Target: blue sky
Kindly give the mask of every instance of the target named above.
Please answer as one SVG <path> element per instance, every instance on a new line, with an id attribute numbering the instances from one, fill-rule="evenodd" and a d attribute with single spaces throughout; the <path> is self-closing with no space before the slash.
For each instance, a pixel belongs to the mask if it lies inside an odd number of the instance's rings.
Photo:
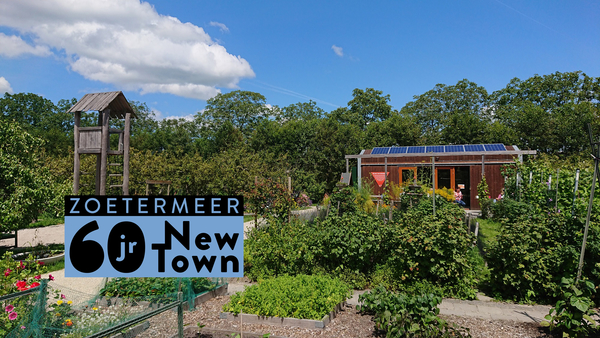
<path id="1" fill-rule="evenodd" d="M 0 92 L 33 92 L 56 102 L 60 99 L 81 98 L 85 93 L 122 90 L 128 99 L 144 102 L 161 117 L 189 116 L 203 109 L 209 97 L 237 89 L 258 92 L 266 97 L 268 104 L 281 106 L 312 100 L 327 112 L 347 104 L 354 88 L 374 88 L 390 95 L 392 107 L 399 110 L 416 95 L 424 93 L 439 83 L 452 85 L 465 78 L 484 87 L 490 92 L 503 88 L 513 78 L 527 79 L 535 74 L 544 75 L 556 72 L 582 71 L 590 76 L 600 77 L 600 2 L 593 0 L 556 1 L 552 0 L 378 1 L 177 1 L 155 0 L 144 2 L 133 0 L 2 0 L 0 4 Z"/>

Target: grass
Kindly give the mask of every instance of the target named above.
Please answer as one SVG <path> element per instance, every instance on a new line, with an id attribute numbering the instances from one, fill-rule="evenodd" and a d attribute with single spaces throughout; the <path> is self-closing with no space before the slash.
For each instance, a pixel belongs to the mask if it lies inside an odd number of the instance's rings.
<path id="1" fill-rule="evenodd" d="M 45 217 L 43 216 L 35 222 L 31 223 L 28 228 L 32 228 L 45 227 L 60 224 L 64 224 L 64 216 L 63 218 L 49 217 Z"/>
<path id="2" fill-rule="evenodd" d="M 55 262 L 51 264 L 47 264 L 46 267 L 48 269 L 47 272 L 52 272 L 60 270 L 62 270 L 65 268 L 65 264 L 64 259 L 60 259 L 62 260 Z"/>
<path id="3" fill-rule="evenodd" d="M 254 217 L 256 216 L 250 215 L 245 215 L 244 218 L 244 222 L 254 221 Z"/>
<path id="4" fill-rule="evenodd" d="M 485 253 L 491 246 L 496 240 L 497 235 L 500 233 L 501 223 L 497 222 L 487 219 L 476 219 L 479 224 L 478 245 L 481 251 Z"/>

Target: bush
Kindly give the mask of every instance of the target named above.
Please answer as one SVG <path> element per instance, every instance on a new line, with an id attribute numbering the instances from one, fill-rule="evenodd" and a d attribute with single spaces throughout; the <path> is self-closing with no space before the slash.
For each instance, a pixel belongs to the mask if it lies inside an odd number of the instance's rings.
<path id="1" fill-rule="evenodd" d="M 386 240 L 393 249 L 388 264 L 392 264 L 395 272 L 394 276 L 404 284 L 411 284 L 418 281 L 427 281 L 444 289 L 444 294 L 462 298 L 475 298 L 475 287 L 476 279 L 473 270 L 475 263 L 470 252 L 474 238 L 472 234 L 468 234 L 463 222 L 464 212 L 461 208 L 454 204 L 450 203 L 441 204 L 434 217 L 430 213 L 431 200 L 424 199 L 417 207 L 404 213 L 391 229 Z"/>
<path id="2" fill-rule="evenodd" d="M 446 321 L 438 317 L 440 309 L 436 307 L 442 302 L 442 297 L 432 294 L 421 293 L 411 294 L 398 294 L 388 291 L 383 287 L 378 287 L 373 290 L 359 296 L 359 301 L 363 304 L 358 306 L 358 310 L 365 313 L 373 314 L 376 328 L 386 333 L 386 337 L 454 337 L 458 336 L 465 337 L 470 337 L 468 328 L 457 327 L 449 325 Z"/>
<path id="3" fill-rule="evenodd" d="M 394 216 L 394 222 L 385 223 L 376 217 L 365 213 L 346 213 L 309 223 L 294 222 L 287 224 L 277 221 L 270 221 L 268 225 L 251 231 L 245 243 L 245 272 L 253 280 L 285 274 L 311 274 L 321 271 L 341 279 L 356 289 L 382 284 L 394 289 L 410 289 L 417 285 L 426 285 L 441 295 L 474 299 L 477 280 L 473 269 L 478 263 L 472 252 L 473 235 L 467 234 L 463 221 L 464 212 L 455 204 L 446 202 L 440 203 L 436 218 L 431 215 L 431 199 L 425 199 L 404 214 L 398 213 Z"/>
<path id="4" fill-rule="evenodd" d="M 299 275 L 294 277 L 286 276 L 263 280 L 259 284 L 250 286 L 243 292 L 238 292 L 230 297 L 230 301 L 223 306 L 223 311 L 239 314 L 240 312 L 262 316 L 320 320 L 337 305 L 351 296 L 351 290 L 346 284 L 338 280 L 325 276 L 315 276 Z"/>
<path id="5" fill-rule="evenodd" d="M 562 278 L 559 299 L 556 304 L 544 318 L 549 322 L 542 322 L 542 326 L 549 326 L 551 331 L 557 330 L 563 337 L 581 338 L 586 337 L 597 336 L 598 332 L 597 318 L 593 320 L 592 316 L 598 317 L 598 313 L 593 309 L 592 294 L 596 291 L 593 283 L 589 281 L 582 281 L 576 285 L 572 278 Z"/>
<path id="6" fill-rule="evenodd" d="M 520 202 L 509 198 L 505 198 L 500 200 L 495 203 L 490 204 L 490 210 L 492 215 L 492 219 L 499 221 L 504 219 L 513 224 L 518 218 L 523 217 L 530 217 L 533 212 L 533 208 L 528 204 L 524 202 Z"/>
<path id="7" fill-rule="evenodd" d="M 496 238 L 496 242 L 491 245 L 487 258 L 488 266 L 490 270 L 490 285 L 495 296 L 521 302 L 529 302 L 533 301 L 546 302 L 556 299 L 559 281 L 562 277 L 572 275 L 576 273 L 582 237 L 581 231 L 583 226 L 580 220 L 561 213 L 552 213 L 548 215 L 535 215 L 529 219 L 523 218 L 514 223 L 503 223 L 499 234 Z M 595 250 L 586 253 L 587 269 L 583 271 L 588 277 L 597 257 Z M 597 238 L 596 229 L 590 228 L 590 239 Z"/>

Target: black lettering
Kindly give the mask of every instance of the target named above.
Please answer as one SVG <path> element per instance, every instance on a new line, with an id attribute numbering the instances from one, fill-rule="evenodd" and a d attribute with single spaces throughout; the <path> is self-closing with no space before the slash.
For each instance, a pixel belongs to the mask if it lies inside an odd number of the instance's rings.
<path id="1" fill-rule="evenodd" d="M 172 262 L 172 266 L 173 270 L 179 273 L 182 273 L 186 271 L 189 265 L 189 263 L 187 259 L 183 256 L 179 255 L 174 258 Z M 181 262 L 183 263 L 182 267 L 179 267 L 178 263 Z"/>
<path id="2" fill-rule="evenodd" d="M 202 244 L 205 243 L 210 243 L 211 241 L 211 237 L 206 233 L 201 233 L 196 237 L 195 241 L 196 247 L 201 250 L 207 250 L 211 247 L 207 244 Z"/>
<path id="3" fill-rule="evenodd" d="M 220 233 L 215 233 L 216 240 L 218 244 L 220 250 L 222 250 L 226 243 L 227 244 L 228 244 L 232 250 L 233 250 L 236 244 L 237 240 L 239 236 L 239 233 L 235 233 L 232 239 L 228 233 L 226 233 L 222 238 Z"/>
<path id="4" fill-rule="evenodd" d="M 233 272 L 235 273 L 239 272 L 239 262 L 236 256 L 230 255 L 232 256 L 221 256 L 221 272 L 226 274 L 227 270 L 227 262 L 232 262 L 233 266 Z"/>
<path id="5" fill-rule="evenodd" d="M 193 256 L 192 259 L 193 257 L 194 264 L 198 273 L 201 271 L 202 267 L 206 267 L 206 268 L 210 274 L 211 273 L 214 266 L 216 260 L 216 256 L 211 256 L 210 260 L 207 259 L 206 256 L 201 256 L 203 257 L 199 260 L 197 256 Z"/>

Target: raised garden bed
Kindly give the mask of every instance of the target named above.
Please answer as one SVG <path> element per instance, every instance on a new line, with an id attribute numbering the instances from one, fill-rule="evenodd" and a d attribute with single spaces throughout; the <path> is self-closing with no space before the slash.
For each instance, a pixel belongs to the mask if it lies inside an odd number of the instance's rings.
<path id="1" fill-rule="evenodd" d="M 220 315 L 220 319 L 224 319 L 232 321 L 242 322 L 246 324 L 262 324 L 280 326 L 286 326 L 303 328 L 308 329 L 322 329 L 329 324 L 331 320 L 335 318 L 337 313 L 344 307 L 346 303 L 345 301 L 335 306 L 335 308 L 330 313 L 326 315 L 320 320 L 301 319 L 293 318 L 270 317 L 251 314 L 243 314 L 243 313 L 236 315 L 229 312 L 222 312 Z"/>

